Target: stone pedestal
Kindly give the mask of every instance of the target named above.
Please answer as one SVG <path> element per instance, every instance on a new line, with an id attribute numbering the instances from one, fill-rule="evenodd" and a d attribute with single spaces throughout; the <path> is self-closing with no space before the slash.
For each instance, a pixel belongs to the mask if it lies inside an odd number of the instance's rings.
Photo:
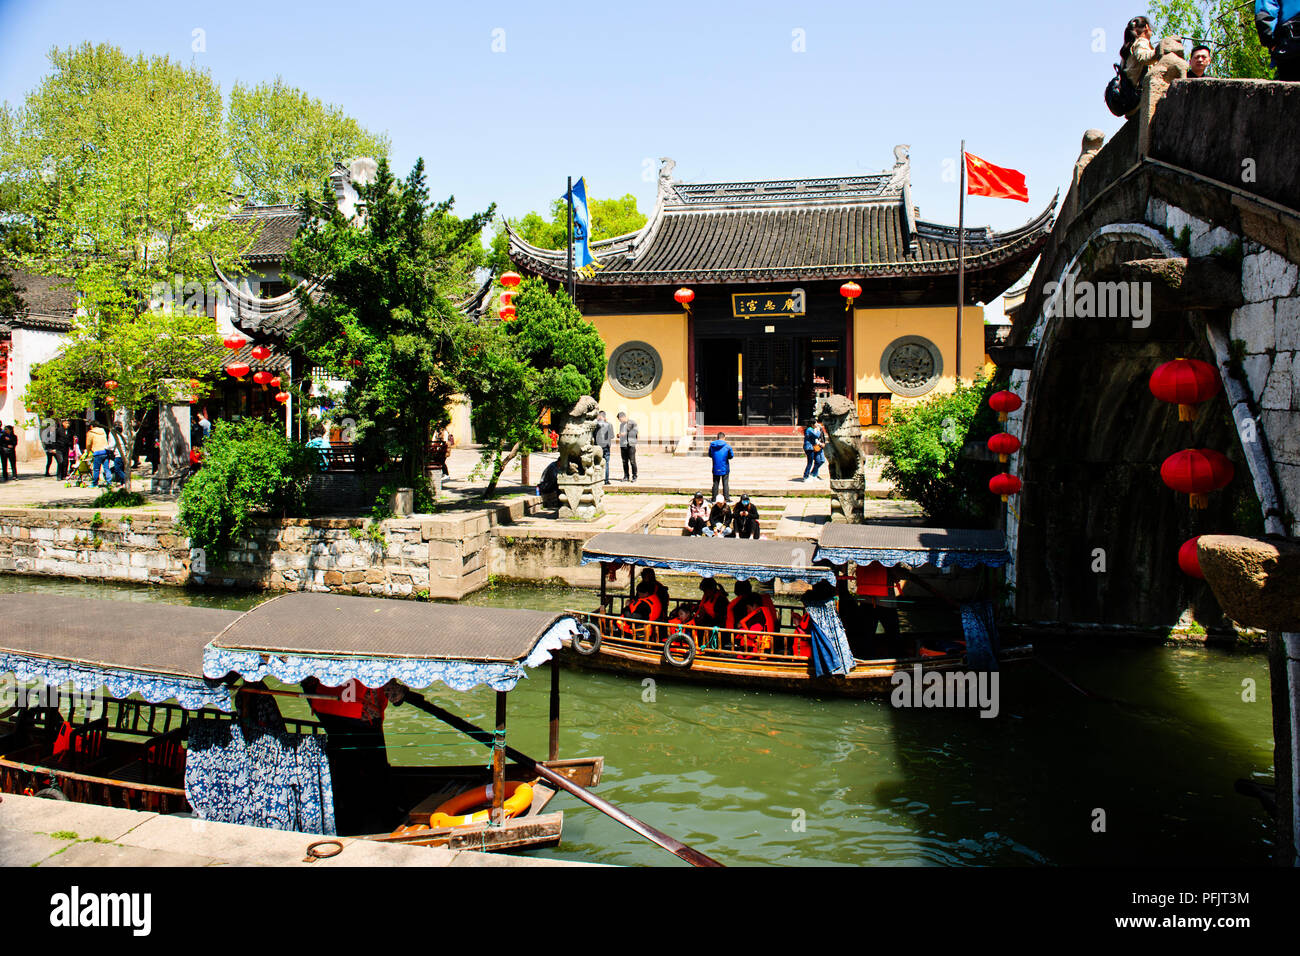
<path id="1" fill-rule="evenodd" d="M 398 487 L 390 497 L 390 509 L 393 515 L 397 517 L 410 516 L 414 510 L 413 489 Z"/>
<path id="2" fill-rule="evenodd" d="M 596 471 L 585 475 L 566 475 L 562 473 L 557 476 L 559 486 L 560 504 L 558 516 L 562 519 L 590 521 L 603 515 L 603 471 Z"/>
<path id="3" fill-rule="evenodd" d="M 865 477 L 860 470 L 856 476 L 846 479 L 831 479 L 831 521 L 836 522 L 860 524 L 864 522 Z"/>
<path id="4" fill-rule="evenodd" d="M 166 495 L 179 494 L 180 481 L 190 470 L 190 458 L 191 408 L 190 404 L 176 405 L 160 404 L 158 414 L 159 454 L 159 465 L 151 483 L 151 490 L 155 493 Z"/>

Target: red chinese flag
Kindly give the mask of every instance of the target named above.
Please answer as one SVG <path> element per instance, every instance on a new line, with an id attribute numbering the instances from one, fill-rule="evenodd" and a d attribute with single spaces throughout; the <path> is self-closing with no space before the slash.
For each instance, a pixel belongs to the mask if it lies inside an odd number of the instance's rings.
<path id="1" fill-rule="evenodd" d="M 968 186 L 967 193 L 973 195 L 981 195 L 996 198 L 1007 198 L 1028 202 L 1028 192 L 1024 174 L 1016 170 L 996 166 L 968 152 L 964 154 L 967 170 Z"/>

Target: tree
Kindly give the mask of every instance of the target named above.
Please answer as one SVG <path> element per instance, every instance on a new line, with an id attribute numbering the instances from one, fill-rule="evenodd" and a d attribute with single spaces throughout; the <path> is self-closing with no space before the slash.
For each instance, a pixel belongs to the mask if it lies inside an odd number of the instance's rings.
<path id="1" fill-rule="evenodd" d="M 374 182 L 358 185 L 360 216 L 345 220 L 327 183 L 316 202 L 304 199 L 305 221 L 285 262 L 287 271 L 320 281 L 323 297 L 315 303 L 299 292 L 305 315 L 290 341 L 336 378 L 349 381 L 336 417 L 349 416 L 357 423 L 357 441 L 369 456 L 400 457 L 402 478 L 428 502 L 427 458 L 431 424 L 444 416 L 450 397 L 463 391 L 466 357 L 479 339 L 478 330 L 454 306 L 447 292 L 468 244 L 476 243 L 494 208 L 459 221 L 450 217 L 454 198 L 430 205 L 422 159 L 400 183 L 381 158 Z"/>
<path id="2" fill-rule="evenodd" d="M 591 219 L 592 240 L 595 241 L 628 234 L 641 228 L 648 218 L 638 210 L 636 199 L 630 192 L 619 199 L 589 199 L 588 206 Z M 531 212 L 519 219 L 511 222 L 511 227 L 527 242 L 539 248 L 550 249 L 564 248 L 567 219 L 567 204 L 562 197 L 551 202 L 549 221 L 536 212 Z M 508 238 L 502 223 L 498 223 L 493 234 L 490 264 L 498 275 L 511 268 L 508 252 Z"/>
<path id="3" fill-rule="evenodd" d="M 127 464 L 126 489 L 131 490 L 131 457 L 138 428 L 138 414 L 151 412 L 159 402 L 170 404 L 185 402 L 194 391 L 189 379 L 203 379 L 215 375 L 221 366 L 222 346 L 207 315 L 165 311 L 147 311 L 129 321 L 92 313 L 76 318 L 68 339 L 55 357 L 37 366 L 24 397 L 24 405 L 43 416 L 58 418 L 80 416 L 88 407 L 109 408 L 108 426 Z"/>
<path id="4" fill-rule="evenodd" d="M 594 325 L 584 318 L 563 289 L 552 293 L 540 279 L 523 281 L 512 301 L 516 308 L 516 317 L 483 334 L 492 337 L 471 358 L 473 373 L 469 378 L 475 434 L 483 448 L 483 463 L 491 469 L 486 495 L 492 495 L 506 466 L 520 453 L 545 448 L 541 422 L 546 409 L 561 418 L 583 395 L 598 396 L 605 377 L 605 346 Z"/>
<path id="5" fill-rule="evenodd" d="M 236 82 L 231 90 L 226 127 L 226 134 L 239 189 L 250 203 L 296 203 L 303 192 L 315 193 L 336 162 L 364 155 L 377 159 L 387 156 L 390 144 L 387 136 L 372 134 L 339 108 L 313 98 L 279 78 L 250 88 Z"/>
<path id="6" fill-rule="evenodd" d="M 993 497 L 988 491 L 987 482 L 994 472 L 989 466 L 962 457 L 962 449 L 968 440 L 983 439 L 997 430 L 995 413 L 985 404 L 992 383 L 981 379 L 971 384 L 959 382 L 953 392 L 940 394 L 908 406 L 894 405 L 889 423 L 879 439 L 880 452 L 888 459 L 881 473 L 904 497 L 917 502 L 932 521 L 959 526 L 983 523 L 991 518 Z"/>
<path id="7" fill-rule="evenodd" d="M 258 420 L 246 419 L 240 422 L 218 422 L 204 445 L 204 466 L 185 484 L 180 497 L 179 517 L 193 548 L 202 548 L 206 557 L 219 566 L 228 562 L 228 551 L 235 541 L 250 534 L 254 511 L 277 511 L 286 516 L 304 512 L 309 477 L 318 467 L 317 451 L 287 439 L 282 431 Z"/>
<path id="8" fill-rule="evenodd" d="M 1255 25 L 1253 0 L 1152 0 L 1151 22 L 1156 37 L 1175 36 L 1190 39 L 1208 46 L 1213 53 L 1212 71 L 1215 76 L 1227 78 L 1273 78 L 1269 53 L 1260 42 Z"/>
<path id="9" fill-rule="evenodd" d="M 211 260 L 229 269 L 251 238 L 226 218 L 234 183 L 233 168 L 223 147 L 221 92 L 207 72 L 163 57 L 129 57 L 112 45 L 83 46 L 50 52 L 52 71 L 19 108 L 0 112 L 0 180 L 12 196 L 11 223 L 26 234 L 22 264 L 41 274 L 74 275 L 86 309 L 106 318 L 129 319 L 141 312 L 155 287 L 175 281 L 205 281 L 212 273 Z"/>

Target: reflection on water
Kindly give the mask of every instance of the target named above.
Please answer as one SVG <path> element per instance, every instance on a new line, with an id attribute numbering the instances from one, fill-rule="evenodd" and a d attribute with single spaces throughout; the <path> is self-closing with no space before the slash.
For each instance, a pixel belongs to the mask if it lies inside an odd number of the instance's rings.
<path id="1" fill-rule="evenodd" d="M 1120 645 L 1082 638 L 1039 646 L 1039 655 L 1096 696 L 1086 698 L 1034 663 L 1002 672 L 1000 717 L 988 721 L 970 713 L 894 709 L 885 701 L 851 701 L 659 682 L 651 694 L 637 678 L 573 671 L 563 673 L 561 756 L 604 754 L 607 765 L 599 793 L 639 818 L 729 864 L 886 864 L 1001 865 L 1128 863 L 1263 864 L 1269 860 L 1271 824 L 1257 803 L 1232 791 L 1237 777 L 1272 780 L 1272 744 L 1267 663 L 1264 654 L 1180 646 Z M 540 854 L 618 864 L 674 864 L 675 859 L 574 798 L 560 794 L 550 807 L 565 811 L 563 844 Z M 395 764 L 487 761 L 487 751 L 420 712 L 391 708 L 386 728 Z M 0 621 L 5 592 L 30 589 L 118 600 L 157 601 L 246 609 L 266 598 L 261 594 L 68 582 L 0 575 Z M 509 741 L 527 754 L 544 755 L 547 744 L 547 679 L 544 668 L 510 695 Z M 552 609 L 594 604 L 589 591 L 498 586 L 470 596 L 464 604 Z M 434 688 L 426 695 L 483 727 L 492 721 L 492 692 L 458 693 Z M 1245 678 L 1256 681 L 1256 702 L 1241 699 Z M 1093 828 L 1104 813 L 1105 832 Z"/>

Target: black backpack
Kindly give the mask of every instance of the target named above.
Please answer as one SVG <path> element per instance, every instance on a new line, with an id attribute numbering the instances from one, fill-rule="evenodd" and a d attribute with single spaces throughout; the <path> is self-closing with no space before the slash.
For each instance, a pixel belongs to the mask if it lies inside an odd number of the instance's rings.
<path id="1" fill-rule="evenodd" d="M 1121 65 L 1117 63 L 1114 67 L 1116 75 L 1108 84 L 1105 91 L 1105 102 L 1112 114 L 1122 117 L 1136 109 L 1139 104 L 1141 95 L 1139 90 L 1129 79 Z"/>

